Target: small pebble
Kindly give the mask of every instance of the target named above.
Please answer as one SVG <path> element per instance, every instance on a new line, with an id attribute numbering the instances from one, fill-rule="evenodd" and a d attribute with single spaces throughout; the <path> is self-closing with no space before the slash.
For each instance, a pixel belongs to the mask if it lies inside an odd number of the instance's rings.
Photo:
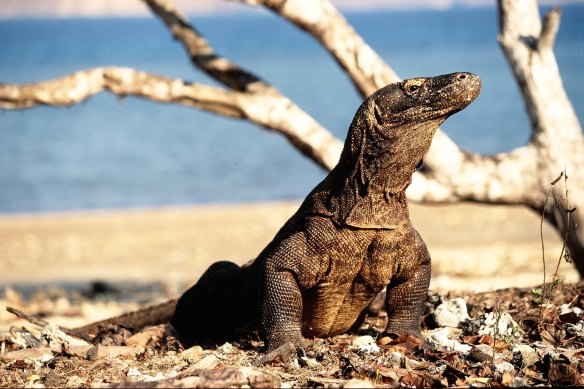
<path id="1" fill-rule="evenodd" d="M 508 372 L 514 372 L 515 370 L 514 366 L 511 363 L 507 362 L 502 362 L 495 365 L 496 370 L 501 373 Z"/>
<path id="2" fill-rule="evenodd" d="M 193 365 L 193 369 L 212 369 L 216 367 L 219 363 L 219 362 L 218 358 L 214 355 L 213 354 L 209 354 L 204 357 Z"/>
<path id="3" fill-rule="evenodd" d="M 441 327 L 458 327 L 461 323 L 469 318 L 466 301 L 461 298 L 455 298 L 439 305 L 434 312 L 434 321 Z"/>
<path id="4" fill-rule="evenodd" d="M 305 357 L 299 357 L 298 360 L 299 365 L 303 367 L 311 368 L 313 369 L 322 367 L 320 366 L 322 365 L 315 360 L 316 359 Z"/>
<path id="5" fill-rule="evenodd" d="M 455 340 L 449 339 L 448 336 L 450 332 L 447 326 L 436 330 L 431 333 L 427 339 L 428 344 L 435 350 L 444 349 L 448 351 L 456 351 L 461 353 L 465 353 L 469 352 L 472 348 L 471 346 L 463 344 Z"/>
<path id="6" fill-rule="evenodd" d="M 358 337 L 353 340 L 352 345 L 357 347 L 360 352 L 371 354 L 376 354 L 380 352 L 380 348 L 377 345 L 373 337 L 367 335 Z"/>
<path id="7" fill-rule="evenodd" d="M 232 344 L 227 342 L 225 343 L 219 347 L 219 351 L 224 354 L 229 354 L 234 352 L 234 348 Z"/>
<path id="8" fill-rule="evenodd" d="M 493 348 L 488 345 L 484 344 L 480 344 L 471 347 L 473 348 L 468 352 L 469 357 L 478 362 L 482 362 L 491 361 L 494 355 Z"/>
<path id="9" fill-rule="evenodd" d="M 540 358 L 536 351 L 532 347 L 528 345 L 518 344 L 513 347 L 513 354 L 520 354 L 522 363 L 525 366 L 531 366 L 540 360 Z"/>
<path id="10" fill-rule="evenodd" d="M 203 354 L 203 350 L 201 346 L 194 346 L 190 348 L 185 350 L 178 355 L 179 358 L 189 363 L 190 364 L 194 363 L 198 361 L 202 358 Z"/>
<path id="11" fill-rule="evenodd" d="M 484 323 L 481 327 L 478 333 L 480 335 L 488 335 L 495 336 L 495 331 L 498 336 L 512 336 L 517 337 L 521 335 L 521 331 L 520 327 L 513 319 L 510 314 L 506 313 L 499 313 L 489 312 L 484 315 L 485 317 Z M 494 330 L 497 326 L 497 331 Z"/>
<path id="12" fill-rule="evenodd" d="M 357 346 L 358 347 L 363 346 L 367 346 L 371 344 L 375 344 L 375 341 L 373 337 L 369 335 L 363 335 L 365 336 L 360 336 L 355 338 L 352 343 L 353 346 Z"/>

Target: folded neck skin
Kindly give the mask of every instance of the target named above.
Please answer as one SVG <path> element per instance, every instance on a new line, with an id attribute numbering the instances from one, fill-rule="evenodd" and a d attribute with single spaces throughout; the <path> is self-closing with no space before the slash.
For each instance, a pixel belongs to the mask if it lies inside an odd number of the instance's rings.
<path id="1" fill-rule="evenodd" d="M 407 219 L 405 190 L 411 182 L 412 175 L 428 151 L 435 133 L 439 127 L 448 117 L 469 105 L 480 94 L 481 82 L 478 76 L 468 73 L 454 73 L 430 78 L 415 78 L 389 85 L 379 90 L 365 100 L 359 108 L 350 127 L 339 163 L 328 176 L 312 193 L 312 200 L 321 214 L 331 216 L 338 224 L 361 228 L 375 228 L 394 229 L 403 220 Z"/>

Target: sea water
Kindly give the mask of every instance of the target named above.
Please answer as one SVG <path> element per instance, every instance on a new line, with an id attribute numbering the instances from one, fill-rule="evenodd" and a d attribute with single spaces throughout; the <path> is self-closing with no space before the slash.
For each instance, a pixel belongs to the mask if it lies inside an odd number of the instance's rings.
<path id="1" fill-rule="evenodd" d="M 326 173 L 298 152 L 283 137 L 240 120 L 228 119 L 182 106 L 156 103 L 132 97 L 121 98 L 104 92 L 69 108 L 38 107 L 26 110 L 0 112 L 0 213 L 41 212 L 67 210 L 136 207 L 292 199 L 301 199 Z M 488 154 L 509 151 L 528 142 L 530 126 L 518 88 L 497 42 L 498 25 L 496 8 L 465 9 L 457 8 L 446 11 L 408 11 L 347 14 L 347 18 L 366 41 L 404 78 L 468 71 L 482 76 L 483 92 L 472 105 L 448 120 L 442 129 L 465 150 Z M 83 69 L 100 66 L 125 66 L 190 81 L 218 85 L 192 67 L 182 47 L 174 40 L 158 19 L 10 20 L 0 22 L 0 83 L 27 83 L 54 78 Z M 261 76 L 342 140 L 361 99 L 348 79 L 332 58 L 311 37 L 270 13 L 191 17 L 193 24 L 206 36 L 217 52 Z M 564 84 L 581 122 L 584 118 L 584 6 L 578 5 L 565 8 L 555 50 Z"/>

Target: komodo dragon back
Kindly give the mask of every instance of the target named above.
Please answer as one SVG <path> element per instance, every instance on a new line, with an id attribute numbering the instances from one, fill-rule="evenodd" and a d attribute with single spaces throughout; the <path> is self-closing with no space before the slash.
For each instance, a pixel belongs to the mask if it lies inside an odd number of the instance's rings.
<path id="1" fill-rule="evenodd" d="M 405 191 L 412 179 L 412 175 L 427 153 L 436 130 L 449 116 L 463 109 L 477 97 L 481 88 L 480 77 L 469 73 L 455 73 L 435 77 L 415 78 L 387 85 L 369 96 L 358 109 L 350 126 L 339 163 L 308 195 L 300 207 L 253 262 L 242 267 L 229 262 L 217 262 L 205 272 L 198 282 L 180 297 L 171 321 L 186 346 L 207 340 L 224 341 L 238 336 L 245 331 L 259 329 L 269 352 L 292 342 L 296 346 L 302 346 L 304 337 L 324 337 L 344 332 L 358 325 L 372 299 L 383 289 L 387 290 L 385 305 L 389 317 L 385 333 L 405 332 L 421 338 L 420 321 L 430 279 L 430 256 L 422 239 L 410 222 Z"/>

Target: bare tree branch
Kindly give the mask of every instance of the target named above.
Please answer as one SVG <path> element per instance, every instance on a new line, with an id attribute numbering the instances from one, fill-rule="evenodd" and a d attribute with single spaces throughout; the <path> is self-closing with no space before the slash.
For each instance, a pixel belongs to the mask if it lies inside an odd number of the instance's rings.
<path id="1" fill-rule="evenodd" d="M 561 11 L 560 8 L 554 8 L 545 15 L 541 33 L 540 38 L 538 41 L 538 50 L 551 50 L 553 46 L 559 28 Z"/>
<path id="2" fill-rule="evenodd" d="M 208 74 L 228 87 L 241 92 L 245 92 L 253 103 L 246 106 L 247 117 L 253 122 L 267 128 L 283 134 L 303 153 L 325 169 L 330 170 L 337 164 L 343 144 L 332 134 L 309 115 L 284 96 L 276 89 L 249 71 L 216 54 L 204 37 L 198 32 L 176 8 L 171 0 L 143 0 L 155 15 L 161 19 L 185 48 L 194 64 Z"/>
<path id="3" fill-rule="evenodd" d="M 143 0 L 154 14 L 160 18 L 178 41 L 182 44 L 190 57 L 193 64 L 206 73 L 229 88 L 242 92 L 252 92 L 260 91 L 265 93 L 272 88 L 253 73 L 238 66 L 227 59 L 216 54 L 205 38 L 189 23 L 187 18 L 181 14 L 172 1 L 168 0 Z"/>
<path id="4" fill-rule="evenodd" d="M 209 86 L 197 84 L 187 84 L 178 79 L 172 79 L 139 71 L 130 68 L 106 67 L 80 71 L 73 74 L 53 80 L 32 84 L 20 85 L 0 84 L 0 108 L 9 109 L 31 108 L 37 105 L 68 106 L 76 104 L 102 91 L 108 91 L 120 96 L 137 96 L 164 103 L 175 103 L 206 110 L 234 118 L 244 118 L 245 114 L 242 105 L 243 95 L 236 92 L 231 92 Z"/>
<path id="5" fill-rule="evenodd" d="M 335 165 L 340 153 L 341 143 L 323 128 L 311 117 L 283 96 L 275 95 L 251 94 L 225 90 L 207 85 L 186 83 L 179 79 L 173 79 L 128 68 L 107 67 L 84 70 L 58 79 L 31 84 L 22 85 L 0 84 L 0 108 L 9 109 L 17 109 L 30 108 L 38 105 L 69 106 L 80 102 L 102 91 L 107 91 L 120 96 L 136 96 L 163 103 L 175 103 L 216 113 L 225 116 L 243 119 L 282 134 L 299 150 L 325 168 L 330 169 Z"/>
<path id="6" fill-rule="evenodd" d="M 40 318 L 17 309 L 12 307 L 7 306 L 6 310 L 14 315 L 40 327 L 44 327 L 50 324 L 50 323 Z M 58 328 L 66 334 L 86 341 L 87 342 L 91 342 L 93 339 L 85 333 L 72 329 L 65 327 L 59 326 Z"/>
<path id="7" fill-rule="evenodd" d="M 367 97 L 378 89 L 390 83 L 401 81 L 397 75 L 363 40 L 346 20 L 328 0 L 259 0 L 254 2 L 270 9 L 310 34 L 322 44 L 328 50 L 347 73 L 362 97 Z"/>
<path id="8" fill-rule="evenodd" d="M 503 153 L 493 156 L 485 156 L 469 153 L 434 149 L 440 154 L 440 160 L 444 167 L 450 167 L 449 171 L 441 171 L 430 169 L 423 175 L 415 175 L 414 180 L 408 191 L 408 196 L 418 201 L 437 202 L 453 202 L 462 200 L 498 204 L 528 204 L 539 200 L 536 189 L 538 181 L 531 172 L 537 168 L 538 163 L 536 150 L 533 146 L 528 145 L 517 149 L 509 153 Z M 535 194 L 536 200 L 532 198 Z"/>

